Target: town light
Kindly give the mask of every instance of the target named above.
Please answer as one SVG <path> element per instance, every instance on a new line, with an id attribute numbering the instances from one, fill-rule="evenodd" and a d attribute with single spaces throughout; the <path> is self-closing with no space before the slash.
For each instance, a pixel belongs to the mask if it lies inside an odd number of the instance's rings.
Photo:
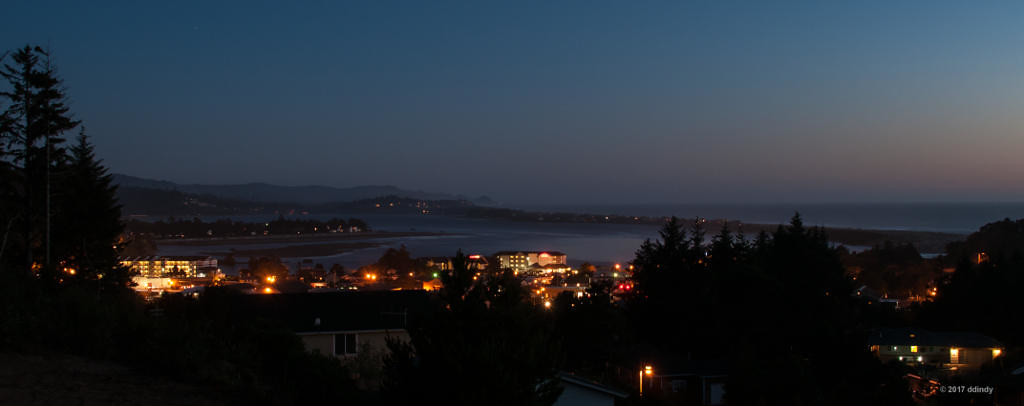
<path id="1" fill-rule="evenodd" d="M 648 365 L 646 366 L 645 367 L 645 374 L 649 376 L 653 374 L 653 367 L 649 365 Z"/>
<path id="2" fill-rule="evenodd" d="M 267 278 L 266 276 L 266 281 L 269 283 L 274 283 L 276 280 L 276 276 L 268 276 Z"/>
<path id="3" fill-rule="evenodd" d="M 551 307 L 551 303 L 549 300 L 544 302 L 544 306 L 545 308 L 549 308 Z"/>
<path id="4" fill-rule="evenodd" d="M 616 270 L 620 270 L 621 268 L 621 264 L 616 263 L 614 266 L 614 267 Z"/>
<path id="5" fill-rule="evenodd" d="M 269 294 L 273 292 L 272 288 L 268 287 L 265 287 L 263 291 L 265 294 Z"/>
<path id="6" fill-rule="evenodd" d="M 434 278 L 438 278 L 439 274 L 437 272 L 433 272 L 435 273 L 432 273 L 432 277 Z"/>
<path id="7" fill-rule="evenodd" d="M 1000 356 L 1001 354 L 1001 349 L 993 349 L 992 352 L 992 357 L 995 358 Z"/>

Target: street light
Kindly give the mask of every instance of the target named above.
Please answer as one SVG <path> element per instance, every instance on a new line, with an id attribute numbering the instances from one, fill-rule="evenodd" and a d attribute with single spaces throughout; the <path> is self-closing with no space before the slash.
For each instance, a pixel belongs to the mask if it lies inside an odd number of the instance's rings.
<path id="1" fill-rule="evenodd" d="M 653 367 L 650 365 L 646 365 L 639 373 L 639 387 L 641 397 L 643 394 L 643 385 L 644 375 L 653 376 Z"/>

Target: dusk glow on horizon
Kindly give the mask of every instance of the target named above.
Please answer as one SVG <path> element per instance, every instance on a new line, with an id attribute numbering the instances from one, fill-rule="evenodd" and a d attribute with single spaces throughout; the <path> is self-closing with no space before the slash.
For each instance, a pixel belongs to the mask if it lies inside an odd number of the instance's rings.
<path id="1" fill-rule="evenodd" d="M 518 2 L 501 5 L 470 2 L 388 2 L 300 5 L 175 3 L 102 5 L 17 1 L 7 7 L 8 22 L 0 27 L 1 49 L 49 43 L 71 97 L 71 107 L 95 141 L 98 155 L 113 172 L 148 178 L 203 184 L 265 182 L 286 185 L 395 185 L 403 188 L 492 198 L 511 204 L 753 202 L 876 202 L 1023 201 L 1024 101 L 1024 5 L 859 2 L 855 4 L 720 2 Z"/>

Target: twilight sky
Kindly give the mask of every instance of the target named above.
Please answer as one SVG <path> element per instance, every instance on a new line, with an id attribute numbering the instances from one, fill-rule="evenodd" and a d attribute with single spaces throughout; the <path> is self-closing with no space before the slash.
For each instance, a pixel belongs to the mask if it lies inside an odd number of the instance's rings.
<path id="1" fill-rule="evenodd" d="M 651 1 L 567 1 L 463 2 L 429 1 L 305 2 L 301 5 L 267 2 L 87 2 L 13 1 L 0 28 L 0 49 L 11 49 L 26 43 L 50 44 L 71 96 L 73 109 L 94 137 L 100 155 L 114 172 L 186 183 L 238 183 L 260 181 L 289 185 L 320 184 L 336 186 L 383 184 L 441 192 L 488 195 L 507 203 L 574 203 L 1024 201 L 1024 3 L 1016 2 L 838 2 Z"/>

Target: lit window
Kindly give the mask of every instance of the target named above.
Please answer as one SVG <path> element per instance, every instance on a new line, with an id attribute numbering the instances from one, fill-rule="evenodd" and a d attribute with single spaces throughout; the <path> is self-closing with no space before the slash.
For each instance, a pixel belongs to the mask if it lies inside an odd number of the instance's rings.
<path id="1" fill-rule="evenodd" d="M 914 345 L 910 346 L 910 351 L 913 353 L 917 353 L 918 351 L 918 347 L 919 346 Z"/>

